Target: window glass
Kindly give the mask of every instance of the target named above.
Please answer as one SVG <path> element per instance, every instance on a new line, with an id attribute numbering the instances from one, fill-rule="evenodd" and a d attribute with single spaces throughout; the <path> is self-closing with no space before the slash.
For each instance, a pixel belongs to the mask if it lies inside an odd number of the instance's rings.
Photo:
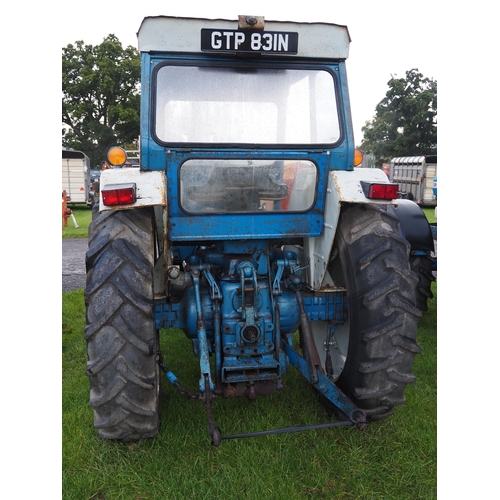
<path id="1" fill-rule="evenodd" d="M 293 211 L 304 211 L 310 209 L 314 203 L 316 186 L 317 170 L 311 161 L 284 160 L 188 160 L 180 168 L 180 201 L 183 209 L 191 213 L 239 213 Z"/>
<path id="2" fill-rule="evenodd" d="M 156 112 L 155 133 L 160 141 L 171 143 L 219 143 L 272 145 L 277 144 L 329 144 L 337 142 L 340 137 L 340 131 L 333 76 L 329 71 L 313 69 L 277 69 L 165 65 L 158 70 L 156 81 Z"/>

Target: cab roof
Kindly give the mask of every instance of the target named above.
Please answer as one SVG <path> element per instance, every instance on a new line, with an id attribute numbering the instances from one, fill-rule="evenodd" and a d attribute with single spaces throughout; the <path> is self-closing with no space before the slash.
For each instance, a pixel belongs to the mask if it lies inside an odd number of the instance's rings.
<path id="1" fill-rule="evenodd" d="M 270 33 L 273 37 L 273 32 L 297 34 L 298 38 L 297 49 L 294 53 L 281 53 L 281 56 L 294 57 L 337 59 L 347 59 L 351 40 L 347 27 L 341 25 L 326 23 L 302 23 L 287 21 L 266 21 L 259 17 L 264 23 L 263 29 L 257 30 L 239 29 L 238 20 L 173 17 L 167 16 L 153 16 L 144 18 L 137 34 L 138 38 L 138 47 L 140 52 L 165 52 L 202 53 L 201 31 L 220 33 L 220 39 L 229 40 L 235 32 L 247 34 L 253 32 L 262 33 Z M 233 54 L 240 50 L 229 50 L 218 51 Z M 279 52 L 266 53 L 261 51 L 262 55 L 275 54 Z M 222 37 L 224 33 L 228 33 L 227 38 Z"/>

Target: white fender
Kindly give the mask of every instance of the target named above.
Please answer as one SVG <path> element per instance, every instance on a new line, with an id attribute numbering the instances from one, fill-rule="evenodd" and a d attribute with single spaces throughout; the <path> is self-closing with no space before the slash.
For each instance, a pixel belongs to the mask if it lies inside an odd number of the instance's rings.
<path id="1" fill-rule="evenodd" d="M 327 271 L 342 204 L 344 203 L 397 204 L 397 200 L 389 201 L 368 199 L 364 194 L 360 181 L 389 183 L 388 176 L 379 168 L 356 168 L 352 171 L 331 171 L 329 175 L 325 207 L 325 212 L 323 234 L 317 237 L 305 238 L 303 252 L 295 247 L 290 249 L 298 252 L 302 267 L 308 265 L 306 272 L 306 283 L 312 290 L 328 290 L 333 283 Z"/>
<path id="2" fill-rule="evenodd" d="M 100 188 L 102 191 L 107 185 L 127 183 L 136 183 L 137 197 L 135 204 L 114 206 L 104 206 L 101 202 L 99 205 L 99 211 L 119 210 L 139 208 L 149 206 L 166 206 L 166 177 L 164 171 L 142 171 L 138 168 L 114 168 L 101 171 Z"/>
<path id="3" fill-rule="evenodd" d="M 143 171 L 135 168 L 115 168 L 102 171 L 100 181 L 101 190 L 110 185 L 136 183 L 136 202 L 128 205 L 105 206 L 100 202 L 99 207 L 99 212 L 118 210 L 125 210 L 153 206 L 155 215 L 159 249 L 159 258 L 155 261 L 154 278 L 154 287 L 156 296 L 164 295 L 165 288 L 165 271 L 171 263 L 170 259 L 171 253 L 168 249 L 167 234 L 167 211 L 166 176 L 164 171 Z"/>

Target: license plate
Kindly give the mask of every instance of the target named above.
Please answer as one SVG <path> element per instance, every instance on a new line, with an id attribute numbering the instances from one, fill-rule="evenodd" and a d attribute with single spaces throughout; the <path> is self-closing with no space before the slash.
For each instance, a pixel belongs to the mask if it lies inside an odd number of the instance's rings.
<path id="1" fill-rule="evenodd" d="M 263 53 L 296 54 L 298 50 L 298 32 L 273 32 L 244 30 L 231 30 L 201 29 L 201 50 L 213 52 L 230 52 Z"/>

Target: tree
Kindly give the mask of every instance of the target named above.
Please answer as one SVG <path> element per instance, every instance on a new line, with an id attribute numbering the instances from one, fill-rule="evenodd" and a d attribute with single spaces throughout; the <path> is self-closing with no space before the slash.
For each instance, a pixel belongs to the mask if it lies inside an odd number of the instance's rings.
<path id="1" fill-rule="evenodd" d="M 378 165 L 384 162 L 389 162 L 392 157 L 405 156 L 418 156 L 428 154 L 437 154 L 437 81 L 424 77 L 416 68 L 406 72 L 406 78 L 397 78 L 392 76 L 388 83 L 389 88 L 384 99 L 376 106 L 376 114 L 372 121 L 367 121 L 362 129 L 364 137 L 360 148 L 365 151 L 374 154 Z"/>
<path id="2" fill-rule="evenodd" d="M 63 93 L 62 114 L 62 142 L 64 147 L 81 150 L 90 157 L 92 167 L 100 163 L 105 157 L 107 150 L 114 145 L 126 145 L 134 142 L 139 137 L 140 111 L 140 56 L 137 50 L 131 46 L 124 49 L 115 35 L 109 34 L 100 45 L 84 45 L 83 41 L 78 41 L 63 48 L 62 67 L 62 89 Z"/>

